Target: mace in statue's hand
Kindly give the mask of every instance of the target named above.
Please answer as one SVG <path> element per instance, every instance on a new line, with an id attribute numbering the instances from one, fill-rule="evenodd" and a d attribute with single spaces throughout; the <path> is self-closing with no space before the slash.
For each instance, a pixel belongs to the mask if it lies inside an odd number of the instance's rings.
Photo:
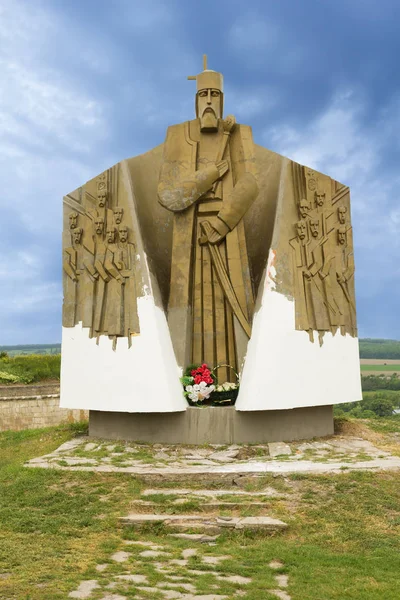
<path id="1" fill-rule="evenodd" d="M 229 169 L 229 164 L 227 160 L 222 160 L 216 163 L 216 164 L 219 174 L 219 179 L 221 179 L 226 173 Z"/>

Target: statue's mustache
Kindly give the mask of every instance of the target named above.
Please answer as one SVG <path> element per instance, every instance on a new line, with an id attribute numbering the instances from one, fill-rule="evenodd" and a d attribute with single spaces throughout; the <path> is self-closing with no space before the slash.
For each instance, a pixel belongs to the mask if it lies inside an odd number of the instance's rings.
<path id="1" fill-rule="evenodd" d="M 216 114 L 213 108 L 211 107 L 206 107 L 203 112 L 202 115 L 203 116 L 207 113 L 212 113 L 216 118 Z"/>

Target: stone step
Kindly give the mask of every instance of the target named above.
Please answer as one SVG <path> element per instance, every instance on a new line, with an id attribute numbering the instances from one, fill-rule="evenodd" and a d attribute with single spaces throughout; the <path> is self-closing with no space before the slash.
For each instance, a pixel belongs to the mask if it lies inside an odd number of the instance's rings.
<path id="1" fill-rule="evenodd" d="M 191 541 L 193 542 L 206 543 L 213 543 L 219 538 L 219 534 L 212 536 L 203 534 L 195 533 L 169 533 L 168 536 Z"/>
<path id="2" fill-rule="evenodd" d="M 268 497 L 281 496 L 282 494 L 273 488 L 269 487 L 262 491 L 252 492 L 234 489 L 201 489 L 163 488 L 147 489 L 142 491 L 140 496 L 162 495 L 166 496 L 171 495 L 201 497 L 208 497 L 215 498 L 219 496 L 234 496 L 257 497 Z"/>
<path id="3" fill-rule="evenodd" d="M 140 514 L 133 513 L 119 519 L 124 526 L 132 526 L 139 528 L 152 523 L 162 523 L 166 526 L 175 530 L 186 531 L 195 530 L 212 534 L 219 533 L 225 529 L 242 530 L 261 530 L 267 533 L 281 532 L 287 528 L 287 524 L 279 520 L 267 516 L 245 517 L 225 517 L 205 515 L 192 515 Z"/>
<path id="4" fill-rule="evenodd" d="M 205 502 L 201 503 L 200 510 L 216 510 L 248 508 L 266 508 L 266 502 L 249 501 L 239 502 L 220 501 L 216 500 L 215 501 Z M 141 507 L 145 509 L 153 509 L 156 507 L 166 507 L 165 503 L 138 500 L 134 500 L 131 504 L 132 507 Z M 179 506 L 193 500 L 199 501 L 200 497 L 190 497 L 188 496 L 181 499 L 177 499 L 168 503 L 168 507 L 175 506 Z"/>

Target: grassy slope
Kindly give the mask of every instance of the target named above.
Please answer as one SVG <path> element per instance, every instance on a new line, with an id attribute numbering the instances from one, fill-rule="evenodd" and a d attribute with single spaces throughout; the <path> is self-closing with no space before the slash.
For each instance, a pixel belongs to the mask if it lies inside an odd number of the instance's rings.
<path id="1" fill-rule="evenodd" d="M 286 521 L 291 525 L 284 535 L 266 538 L 261 535 L 227 534 L 221 537 L 213 551 L 218 554 L 228 554 L 233 558 L 219 567 L 222 572 L 237 573 L 253 577 L 253 582 L 247 589 L 246 600 L 273 599 L 264 590 L 274 587 L 271 574 L 266 566 L 271 559 L 281 559 L 290 578 L 289 592 L 295 600 L 382 600 L 397 600 L 400 596 L 400 515 L 399 473 L 345 473 L 335 476 L 315 476 L 267 477 L 263 483 L 287 491 L 287 499 L 271 499 L 267 512 Z M 107 577 L 94 571 L 95 563 L 104 562 L 126 536 L 134 538 L 136 533 L 119 529 L 117 517 L 128 512 L 129 502 L 139 494 L 141 484 L 128 475 L 78 473 L 23 468 L 22 464 L 26 459 L 49 452 L 76 433 L 77 428 L 62 427 L 52 429 L 0 434 L 0 563 L 3 574 L 13 574 L 8 577 L 0 577 L 0 597 L 9 600 L 62 600 L 84 579 Z M 189 547 L 181 541 L 163 537 L 162 529 L 151 529 L 140 537 L 167 543 L 178 553 L 182 547 Z M 380 426 L 392 433 L 400 432 L 399 420 L 380 420 Z M 144 565 L 151 578 L 151 567 L 149 563 Z M 209 552 L 208 547 L 201 547 L 198 552 Z"/>
<path id="2" fill-rule="evenodd" d="M 48 379 L 60 379 L 60 370 L 61 354 L 56 355 L 32 355 L 0 358 L 0 383 L 33 383 Z"/>

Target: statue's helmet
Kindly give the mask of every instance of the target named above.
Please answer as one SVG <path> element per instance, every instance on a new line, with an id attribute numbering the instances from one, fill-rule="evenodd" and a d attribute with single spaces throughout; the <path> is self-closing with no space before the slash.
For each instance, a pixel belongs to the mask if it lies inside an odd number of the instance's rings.
<path id="1" fill-rule="evenodd" d="M 204 54 L 203 61 L 204 70 L 196 76 L 189 76 L 188 79 L 192 80 L 196 80 L 196 98 L 195 102 L 196 116 L 198 116 L 198 94 L 201 90 L 210 89 L 218 90 L 220 93 L 220 113 L 219 118 L 223 118 L 223 76 L 221 73 L 208 69 L 207 68 L 207 58 Z"/>

